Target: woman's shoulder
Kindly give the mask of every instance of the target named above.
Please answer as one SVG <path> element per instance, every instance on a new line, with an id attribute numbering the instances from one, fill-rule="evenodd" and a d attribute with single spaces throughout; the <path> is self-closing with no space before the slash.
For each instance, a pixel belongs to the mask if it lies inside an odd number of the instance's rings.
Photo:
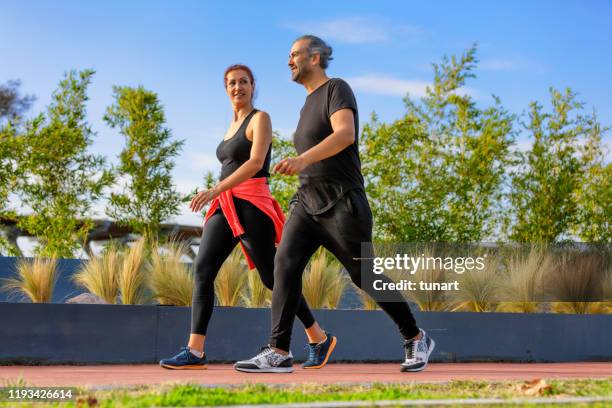
<path id="1" fill-rule="evenodd" d="M 270 115 L 265 111 L 257 109 L 253 116 L 252 120 L 270 120 Z"/>
<path id="2" fill-rule="evenodd" d="M 271 120 L 270 115 L 266 112 L 258 109 L 255 113 L 251 119 L 252 124 L 270 124 Z"/>
<path id="3" fill-rule="evenodd" d="M 247 127 L 246 136 L 249 141 L 252 141 L 253 137 L 253 133 L 256 129 L 260 132 L 266 129 L 271 129 L 272 126 L 270 117 L 268 113 L 264 111 L 257 110 L 251 118 L 250 122 Z"/>

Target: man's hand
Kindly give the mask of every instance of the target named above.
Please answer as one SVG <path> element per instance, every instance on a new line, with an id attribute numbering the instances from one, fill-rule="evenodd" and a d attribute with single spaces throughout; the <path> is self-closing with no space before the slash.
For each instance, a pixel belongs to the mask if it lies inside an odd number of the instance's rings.
<path id="1" fill-rule="evenodd" d="M 288 175 L 294 175 L 300 173 L 309 165 L 304 158 L 297 156 L 299 157 L 293 157 L 285 158 L 275 165 L 273 171 L 281 174 Z"/>
<path id="2" fill-rule="evenodd" d="M 208 203 L 218 196 L 219 194 L 217 187 L 213 187 L 213 188 L 199 192 L 195 195 L 191 201 L 190 205 L 190 209 L 194 212 L 200 212 L 203 207 Z"/>

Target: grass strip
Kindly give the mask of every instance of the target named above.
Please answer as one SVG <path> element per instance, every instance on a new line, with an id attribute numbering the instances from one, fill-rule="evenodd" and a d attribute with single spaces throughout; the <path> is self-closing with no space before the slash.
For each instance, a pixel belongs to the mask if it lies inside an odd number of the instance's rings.
<path id="1" fill-rule="evenodd" d="M 599 379 L 551 380 L 534 395 L 530 395 L 522 382 L 453 381 L 446 383 L 426 383 L 343 385 L 306 384 L 291 386 L 266 385 L 260 384 L 220 387 L 208 387 L 196 384 L 146 386 L 97 391 L 81 389 L 77 400 L 69 403 L 20 403 L 19 407 L 85 407 L 89 406 L 106 407 L 128 407 L 132 408 L 174 406 L 215 406 L 306 403 L 341 401 L 372 401 L 498 398 L 509 400 L 518 398 L 549 397 L 612 397 L 612 378 Z M 11 406 L 1 402 L 0 406 Z"/>

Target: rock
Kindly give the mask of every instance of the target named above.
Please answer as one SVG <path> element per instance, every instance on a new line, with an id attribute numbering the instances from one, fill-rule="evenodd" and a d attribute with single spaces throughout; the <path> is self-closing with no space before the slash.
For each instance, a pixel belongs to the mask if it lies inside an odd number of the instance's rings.
<path id="1" fill-rule="evenodd" d="M 83 293 L 79 295 L 69 299 L 64 303 L 73 304 L 108 304 L 106 301 L 93 294 L 89 293 Z"/>

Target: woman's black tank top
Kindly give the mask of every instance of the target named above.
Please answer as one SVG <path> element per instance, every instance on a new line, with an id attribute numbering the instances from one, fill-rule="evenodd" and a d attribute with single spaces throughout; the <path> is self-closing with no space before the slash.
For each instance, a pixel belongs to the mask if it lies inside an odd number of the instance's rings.
<path id="1" fill-rule="evenodd" d="M 243 121 L 241 125 L 234 135 L 230 138 L 221 142 L 216 149 L 216 156 L 222 164 L 220 179 L 221 181 L 230 175 L 249 159 L 252 145 L 252 141 L 249 141 L 246 136 L 246 130 L 249 123 L 253 116 L 257 111 L 255 108 Z M 269 167 L 271 159 L 271 146 L 270 144 L 262 169 L 255 174 L 252 178 L 269 177 Z"/>

